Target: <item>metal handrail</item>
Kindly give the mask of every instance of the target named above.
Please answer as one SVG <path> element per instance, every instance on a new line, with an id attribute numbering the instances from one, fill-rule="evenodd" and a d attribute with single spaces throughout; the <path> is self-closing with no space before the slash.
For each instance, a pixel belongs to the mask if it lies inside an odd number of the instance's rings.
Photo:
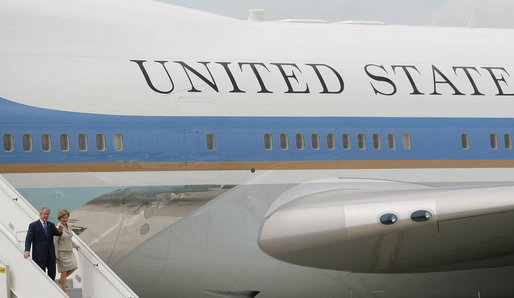
<path id="1" fill-rule="evenodd" d="M 7 186 L 11 192 L 12 193 L 7 193 L 5 189 L 1 188 L 2 191 L 10 197 L 14 201 L 18 202 L 18 204 L 22 201 L 25 206 L 20 209 L 25 212 L 30 218 L 37 219 L 34 217 L 34 213 L 36 214 L 36 218 L 38 213 L 36 209 L 24 199 L 20 200 L 19 199 L 19 198 L 23 198 L 21 194 L 1 175 L 0 174 L 0 179 L 3 185 Z M 33 211 L 32 215 L 26 210 L 29 209 Z"/>
<path id="2" fill-rule="evenodd" d="M 110 283 L 119 294 L 125 297 L 131 298 L 138 296 L 128 287 L 123 287 L 124 283 L 102 260 L 95 256 L 95 255 L 89 248 L 77 235 L 73 235 L 72 239 L 80 244 L 82 249 L 78 251 L 90 264 L 92 266 L 96 268 L 96 271 L 100 272 L 103 279 Z M 1 174 L 0 176 L 0 183 L 8 187 L 10 192 L 6 191 L 5 187 L 0 187 L 5 194 L 12 199 L 12 202 L 18 206 L 28 217 L 31 221 L 37 219 L 38 212 L 31 204 L 27 202 L 21 194 L 9 184 Z M 19 233 L 24 231 L 18 230 L 9 233 L 17 240 L 18 244 L 25 241 L 19 241 L 14 233 Z M 8 227 L 0 220 L 0 222 L 5 229 L 9 231 Z M 18 245 L 18 248 L 23 251 L 22 247 Z M 88 251 L 87 255 L 83 250 Z M 28 212 L 32 210 L 32 214 Z"/>
<path id="3" fill-rule="evenodd" d="M 78 253 L 82 254 L 85 258 L 92 266 L 96 268 L 96 270 L 102 273 L 101 276 L 111 283 L 121 295 L 123 295 L 128 298 L 137 297 L 129 294 L 129 296 L 126 295 L 126 289 L 121 289 L 118 284 L 123 284 L 123 282 L 102 260 L 96 257 L 93 259 L 89 257 L 95 255 L 87 248 L 88 254 L 85 254 L 81 248 Z M 78 240 L 79 244 L 81 244 L 81 247 L 87 247 L 83 241 L 75 235 L 71 238 L 74 240 Z M 109 275 L 107 277 L 105 270 Z M 111 277 L 115 277 L 114 281 Z"/>
<path id="4" fill-rule="evenodd" d="M 20 253 L 20 257 L 23 253 L 23 248 L 18 245 L 18 241 L 15 236 L 9 230 L 2 221 L 1 223 L 0 221 L 0 232 L 4 234 Z M 63 294 L 66 295 L 62 290 L 60 286 L 51 279 L 50 278 L 45 272 L 40 269 L 39 265 L 35 263 L 35 261 L 31 258 L 27 258 L 26 260 L 31 263 L 34 267 L 35 268 L 39 269 L 43 275 L 43 277 L 47 279 L 55 288 Z"/>

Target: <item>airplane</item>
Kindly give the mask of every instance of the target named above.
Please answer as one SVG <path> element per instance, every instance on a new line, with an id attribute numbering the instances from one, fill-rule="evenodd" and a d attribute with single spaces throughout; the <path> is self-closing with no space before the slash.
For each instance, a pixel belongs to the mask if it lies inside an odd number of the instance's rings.
<path id="1" fill-rule="evenodd" d="M 514 151 L 511 138 L 514 133 L 514 31 L 507 29 L 416 27 L 365 22 L 327 22 L 307 20 L 243 21 L 149 0 L 5 0 L 0 3 L 0 124 L 1 130 L 0 173 L 37 208 L 44 205 L 54 211 L 69 208 L 75 231 L 140 297 L 505 297 L 514 292 L 514 232 Z"/>

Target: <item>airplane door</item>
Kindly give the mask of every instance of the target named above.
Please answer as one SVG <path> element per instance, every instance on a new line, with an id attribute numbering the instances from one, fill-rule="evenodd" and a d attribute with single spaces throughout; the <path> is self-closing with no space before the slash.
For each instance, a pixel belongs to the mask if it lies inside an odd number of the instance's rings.
<path id="1" fill-rule="evenodd" d="M 199 135 L 198 131 L 180 131 L 179 134 L 179 146 L 181 154 L 182 160 L 183 161 L 188 163 L 197 160 L 198 156 L 199 142 Z"/>

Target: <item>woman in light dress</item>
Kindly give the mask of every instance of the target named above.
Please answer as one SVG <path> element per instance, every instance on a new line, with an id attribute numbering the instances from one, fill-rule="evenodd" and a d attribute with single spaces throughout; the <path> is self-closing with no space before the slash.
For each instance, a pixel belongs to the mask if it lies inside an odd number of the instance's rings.
<path id="1" fill-rule="evenodd" d="M 59 282 L 64 292 L 66 292 L 66 278 L 72 274 L 77 268 L 77 264 L 75 256 L 73 250 L 73 248 L 79 249 L 79 246 L 72 242 L 72 230 L 68 225 L 68 221 L 70 213 L 65 209 L 63 209 L 58 212 L 59 225 L 58 223 L 57 227 L 62 226 L 62 236 L 58 237 L 54 237 L 55 252 L 56 256 L 56 260 L 58 267 L 58 272 L 61 273 L 60 277 Z"/>

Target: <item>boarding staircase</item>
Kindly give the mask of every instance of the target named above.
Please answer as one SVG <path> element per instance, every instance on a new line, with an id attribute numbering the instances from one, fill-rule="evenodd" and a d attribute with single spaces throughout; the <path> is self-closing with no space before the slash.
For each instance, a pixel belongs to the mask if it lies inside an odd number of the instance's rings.
<path id="1" fill-rule="evenodd" d="M 10 298 L 21 297 L 25 298 L 38 297 L 89 297 L 93 298 L 114 297 L 138 297 L 135 293 L 77 236 L 73 236 L 73 241 L 81 247 L 76 253 L 78 269 L 67 282 L 67 294 L 61 290 L 60 286 L 49 278 L 31 258 L 25 259 L 23 255 L 26 234 L 29 223 L 39 218 L 39 212 L 16 191 L 0 174 L 0 298 L 6 297 Z"/>

